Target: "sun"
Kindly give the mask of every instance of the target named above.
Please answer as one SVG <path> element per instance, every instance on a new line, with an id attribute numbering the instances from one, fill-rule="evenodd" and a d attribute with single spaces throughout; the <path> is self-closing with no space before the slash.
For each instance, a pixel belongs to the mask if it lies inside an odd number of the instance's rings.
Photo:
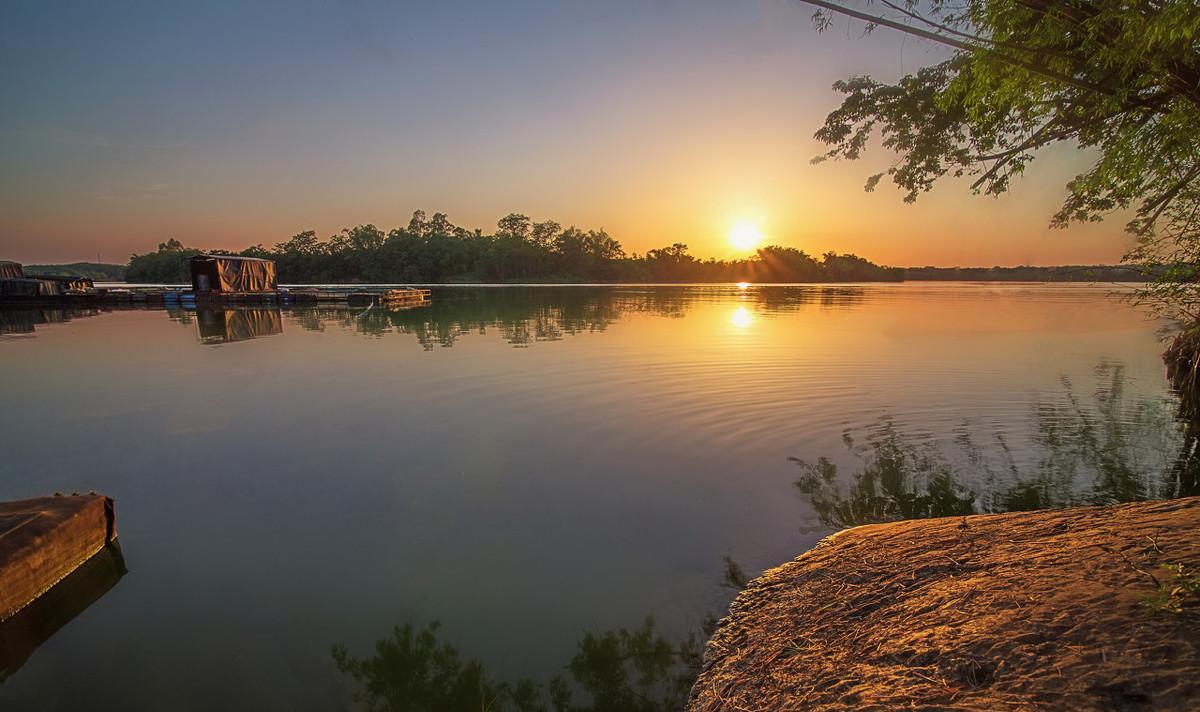
<path id="1" fill-rule="evenodd" d="M 742 252 L 747 252 L 756 248 L 762 242 L 763 236 L 757 224 L 750 222 L 739 222 L 733 226 L 729 234 L 729 243 L 735 249 Z"/>

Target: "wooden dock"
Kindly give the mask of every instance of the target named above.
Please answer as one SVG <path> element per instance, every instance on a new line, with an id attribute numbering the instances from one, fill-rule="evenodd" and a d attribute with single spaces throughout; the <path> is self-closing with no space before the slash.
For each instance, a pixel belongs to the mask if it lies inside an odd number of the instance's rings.
<path id="1" fill-rule="evenodd" d="M 426 306 L 431 303 L 431 289 L 406 288 L 378 291 L 300 287 L 267 292 L 195 292 L 191 290 L 174 288 L 132 287 L 128 288 L 99 288 L 79 293 L 29 296 L 0 295 L 0 307 L 55 308 L 199 308 L 305 306 L 332 304 L 346 304 L 351 306 L 388 305 L 405 307 Z"/>
<path id="2" fill-rule="evenodd" d="M 113 501 L 101 495 L 83 495 L 56 496 L 0 503 L 0 621 L 6 620 L 33 602 L 116 539 Z"/>
<path id="3" fill-rule="evenodd" d="M 428 289 L 403 288 L 401 289 L 392 289 L 380 292 L 366 291 L 351 292 L 346 296 L 347 302 L 350 306 L 366 306 L 377 305 L 398 308 L 421 306 L 429 305 L 432 291 Z"/>

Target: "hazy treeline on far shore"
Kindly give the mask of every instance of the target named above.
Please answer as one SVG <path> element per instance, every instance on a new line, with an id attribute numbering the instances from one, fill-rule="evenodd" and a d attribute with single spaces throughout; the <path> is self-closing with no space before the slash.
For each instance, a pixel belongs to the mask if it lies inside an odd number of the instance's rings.
<path id="1" fill-rule="evenodd" d="M 24 265 L 24 273 L 31 275 L 68 276 L 81 276 L 98 281 L 123 281 L 127 267 L 123 265 L 87 262 L 75 262 L 77 263 L 62 264 Z"/>
<path id="2" fill-rule="evenodd" d="M 1139 267 L 1115 265 L 1068 265 L 1064 266 L 968 267 L 903 267 L 904 279 L 909 280 L 944 281 L 1040 281 L 1063 282 L 1140 282 L 1153 275 Z"/>
<path id="3" fill-rule="evenodd" d="M 323 241 L 312 231 L 303 232 L 270 248 L 255 244 L 235 254 L 275 260 L 281 283 L 594 282 L 869 282 L 910 280 L 1047 281 L 1140 281 L 1141 275 L 1131 268 L 1108 266 L 951 268 L 929 267 L 903 268 L 880 266 L 856 255 L 831 252 L 816 257 L 794 248 L 772 245 L 761 247 L 751 256 L 735 260 L 699 259 L 689 254 L 687 244 L 677 243 L 640 254 L 627 254 L 619 242 L 602 230 L 564 228 L 554 221 L 536 222 L 521 214 L 511 214 L 499 220 L 493 234 L 454 226 L 442 212 L 429 217 L 417 210 L 406 227 L 384 231 L 371 224 L 347 228 Z M 148 283 L 186 283 L 189 279 L 187 259 L 199 253 L 232 254 L 225 250 L 203 250 L 172 239 L 159 244 L 156 251 L 132 255 L 122 274 L 112 271 L 120 266 L 83 264 L 30 266 L 29 273 L 79 272 L 96 279 Z"/>
<path id="4" fill-rule="evenodd" d="M 620 243 L 603 230 L 565 228 L 553 221 L 535 222 L 523 215 L 511 214 L 499 220 L 492 235 L 455 226 L 440 212 L 428 219 L 423 211 L 416 211 L 406 227 L 384 231 L 373 225 L 359 225 L 322 240 L 308 230 L 272 247 L 252 246 L 237 254 L 275 260 L 280 281 L 290 283 L 371 282 L 581 282 L 604 281 L 651 282 L 714 282 L 737 281 L 778 282 L 899 281 L 903 271 L 879 266 L 857 256 L 828 253 L 818 259 L 797 249 L 774 246 L 760 248 L 753 257 L 729 261 L 696 259 L 681 242 L 641 254 L 627 254 Z M 186 279 L 186 259 L 198 251 L 173 240 L 161 244 L 156 252 L 132 256 L 125 279 L 136 282 L 172 282 Z"/>

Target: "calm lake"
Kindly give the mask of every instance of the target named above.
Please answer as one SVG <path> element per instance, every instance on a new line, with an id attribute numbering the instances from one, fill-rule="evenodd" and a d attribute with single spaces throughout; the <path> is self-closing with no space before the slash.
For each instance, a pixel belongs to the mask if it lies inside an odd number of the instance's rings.
<path id="1" fill-rule="evenodd" d="M 566 678 L 580 707 L 587 704 L 584 662 L 571 667 L 585 634 L 639 628 L 652 617 L 655 634 L 678 641 L 724 610 L 734 591 L 722 582 L 729 558 L 750 575 L 796 556 L 838 526 L 876 519 L 1175 496 L 1183 486 L 1176 462 L 1189 446 L 1160 362 L 1162 324 L 1115 295 L 1116 286 L 908 283 L 876 286 L 440 288 L 427 308 L 405 311 L 334 308 L 210 313 L 152 310 L 102 312 L 0 311 L 0 379 L 7 407 L 0 409 L 0 500 L 95 489 L 114 498 L 127 575 L 38 648 L 0 687 L 3 710 L 354 710 L 353 694 L 364 687 L 332 654 L 336 644 L 351 658 L 370 659 L 398 626 L 440 623 L 436 636 L 498 680 Z"/>

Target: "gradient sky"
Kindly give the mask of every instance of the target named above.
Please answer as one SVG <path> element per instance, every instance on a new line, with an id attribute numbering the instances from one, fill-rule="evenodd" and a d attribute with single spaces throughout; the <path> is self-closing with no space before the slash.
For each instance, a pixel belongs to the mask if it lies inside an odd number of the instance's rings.
<path id="1" fill-rule="evenodd" d="M 385 228 L 406 224 L 413 209 L 446 212 L 457 225 L 489 229 L 509 211 L 585 227 L 604 227 L 632 253 L 682 240 L 697 256 L 733 257 L 726 235 L 737 220 L 759 220 L 768 241 L 816 252 L 841 250 L 893 265 L 1041 264 L 1115 262 L 1128 246 L 1121 219 L 1057 232 L 1046 228 L 1067 180 L 1087 160 L 1065 146 L 1035 163 L 1009 196 L 997 199 L 972 196 L 964 183 L 946 182 L 911 206 L 889 184 L 868 195 L 861 188 L 867 175 L 887 165 L 888 156 L 877 149 L 857 163 L 809 165 L 821 147 L 811 136 L 838 101 L 831 82 L 857 72 L 889 79 L 936 59 L 938 50 L 883 30 L 862 39 L 860 23 L 818 35 L 810 25 L 811 8 L 794 2 L 559 2 L 410 4 L 391 2 L 7 2 L 0 9 L 0 257 L 28 262 L 94 260 L 122 262 L 172 236 L 198 248 L 232 248 L 277 243 L 306 228 L 327 236 L 345 226 L 369 222 Z"/>

